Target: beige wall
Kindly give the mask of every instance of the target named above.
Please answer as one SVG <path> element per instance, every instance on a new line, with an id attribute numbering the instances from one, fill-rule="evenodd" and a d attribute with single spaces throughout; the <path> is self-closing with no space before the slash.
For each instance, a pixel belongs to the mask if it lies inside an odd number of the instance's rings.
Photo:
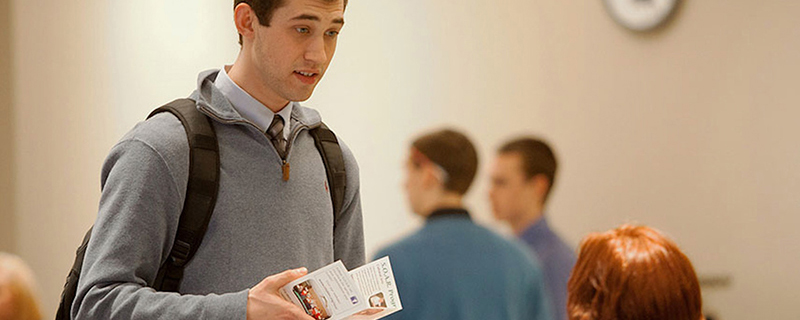
<path id="1" fill-rule="evenodd" d="M 11 40 L 11 13 L 9 0 L 0 0 L 0 205 L 0 242 L 0 251 L 15 252 L 15 231 L 13 183 L 13 133 L 12 95 L 12 82 L 11 63 L 12 59 Z"/>
<path id="2" fill-rule="evenodd" d="M 15 87 L 14 101 L 16 174 L 15 180 L 17 207 L 17 247 L 21 256 L 29 263 L 39 279 L 45 318 L 54 314 L 64 281 L 83 233 L 91 226 L 99 197 L 99 167 L 114 138 L 110 135 L 108 112 L 112 108 L 109 93 L 106 57 L 108 40 L 104 36 L 106 10 L 104 1 L 62 1 L 27 0 L 13 2 Z"/>
<path id="3" fill-rule="evenodd" d="M 646 223 L 670 233 L 688 253 L 700 274 L 732 275 L 734 284 L 727 290 L 705 292 L 707 306 L 725 320 L 796 317 L 793 305 L 798 296 L 800 255 L 790 250 L 800 239 L 795 229 L 800 223 L 800 149 L 797 145 L 800 98 L 795 94 L 800 67 L 795 53 L 800 52 L 800 3 L 788 1 L 685 1 L 682 11 L 668 28 L 650 35 L 633 34 L 612 23 L 599 1 L 549 1 L 463 2 L 373 0 L 352 2 L 333 66 L 308 105 L 316 107 L 356 154 L 360 164 L 368 250 L 372 252 L 420 224 L 408 214 L 400 187 L 402 161 L 410 135 L 442 123 L 467 129 L 480 147 L 484 168 L 498 144 L 517 133 L 539 133 L 550 139 L 562 159 L 562 171 L 549 211 L 554 226 L 573 244 L 590 231 L 603 230 L 627 221 Z M 219 1 L 59 2 L 40 0 L 13 1 L 15 68 L 14 122 L 16 167 L 17 247 L 40 277 L 46 308 L 53 311 L 76 244 L 94 219 L 99 193 L 99 172 L 103 157 L 116 140 L 158 104 L 191 92 L 197 71 L 233 61 L 237 48 L 230 20 L 230 4 Z M 487 211 L 485 175 L 480 177 L 468 200 L 481 222 L 494 226 Z"/>

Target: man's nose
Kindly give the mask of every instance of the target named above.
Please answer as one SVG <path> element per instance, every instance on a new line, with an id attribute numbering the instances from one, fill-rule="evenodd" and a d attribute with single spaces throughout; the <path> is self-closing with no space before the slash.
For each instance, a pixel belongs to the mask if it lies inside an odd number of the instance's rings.
<path id="1" fill-rule="evenodd" d="M 327 56 L 325 42 L 323 37 L 318 37 L 308 43 L 309 44 L 304 55 L 304 59 L 314 62 L 318 64 L 324 64 L 327 60 Z"/>

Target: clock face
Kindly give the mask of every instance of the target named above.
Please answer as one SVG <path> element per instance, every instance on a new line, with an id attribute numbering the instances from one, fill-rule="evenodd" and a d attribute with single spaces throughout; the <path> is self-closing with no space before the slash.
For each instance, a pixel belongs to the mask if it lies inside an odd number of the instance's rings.
<path id="1" fill-rule="evenodd" d="M 609 12 L 615 21 L 627 28 L 637 31 L 646 31 L 654 28 L 660 25 L 668 19 L 677 7 L 679 0 L 603 0 Z"/>

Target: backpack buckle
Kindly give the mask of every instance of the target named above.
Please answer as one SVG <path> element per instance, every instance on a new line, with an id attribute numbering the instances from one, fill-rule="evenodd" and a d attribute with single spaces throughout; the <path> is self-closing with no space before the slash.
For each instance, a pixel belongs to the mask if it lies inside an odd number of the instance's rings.
<path id="1" fill-rule="evenodd" d="M 191 251 L 191 245 L 188 243 L 179 239 L 176 239 L 170 257 L 172 261 L 175 266 L 183 267 L 188 261 L 188 258 Z"/>

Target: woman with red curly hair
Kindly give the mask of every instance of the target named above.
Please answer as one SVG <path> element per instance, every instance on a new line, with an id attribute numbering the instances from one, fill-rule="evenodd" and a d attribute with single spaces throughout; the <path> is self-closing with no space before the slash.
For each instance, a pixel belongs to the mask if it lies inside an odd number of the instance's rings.
<path id="1" fill-rule="evenodd" d="M 581 244 L 580 253 L 568 284 L 567 312 L 570 320 L 703 320 L 701 293 L 697 277 L 690 261 L 679 249 L 676 244 L 654 229 L 643 226 L 622 225 L 618 228 L 604 233 L 595 233 L 585 237 Z"/>

